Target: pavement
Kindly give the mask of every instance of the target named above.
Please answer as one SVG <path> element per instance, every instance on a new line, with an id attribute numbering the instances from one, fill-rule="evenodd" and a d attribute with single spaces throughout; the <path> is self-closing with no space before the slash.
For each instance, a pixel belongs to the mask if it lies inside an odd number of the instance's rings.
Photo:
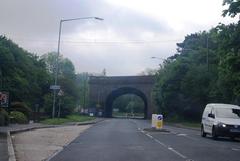
<path id="1" fill-rule="evenodd" d="M 8 161 L 8 156 L 7 141 L 7 135 L 5 134 L 0 134 L 0 161 Z"/>
<path id="2" fill-rule="evenodd" d="M 92 125 L 83 125 L 79 126 L 75 125 L 71 125 L 69 126 L 65 126 L 50 128 L 37 129 L 29 131 L 18 133 L 11 135 L 14 146 L 16 160 L 23 161 L 40 161 L 48 159 L 50 157 L 56 153 L 62 150 L 64 146 L 66 146 L 77 137 L 84 131 Z"/>
<path id="3" fill-rule="evenodd" d="M 144 129 L 151 126 L 150 121 L 143 120 L 121 119 L 108 119 L 89 128 L 51 159 L 51 161 L 94 161 L 92 160 L 101 161 L 178 161 L 240 161 L 240 141 L 232 141 L 227 138 L 219 138 L 218 140 L 214 140 L 210 137 L 202 138 L 199 130 L 186 129 L 170 126 L 164 126 L 164 128 L 171 132 L 153 132 L 145 131 Z"/>
<path id="4" fill-rule="evenodd" d="M 11 124 L 8 126 L 1 126 L 0 129 L 0 161 L 14 161 L 16 160 L 13 147 L 11 135 L 16 133 L 28 131 L 36 129 L 49 128 L 63 127 L 68 126 L 75 126 L 93 124 L 101 121 L 104 119 L 95 119 L 97 120 L 82 122 L 75 122 L 69 123 L 62 125 L 46 125 L 38 123 L 22 124 Z"/>

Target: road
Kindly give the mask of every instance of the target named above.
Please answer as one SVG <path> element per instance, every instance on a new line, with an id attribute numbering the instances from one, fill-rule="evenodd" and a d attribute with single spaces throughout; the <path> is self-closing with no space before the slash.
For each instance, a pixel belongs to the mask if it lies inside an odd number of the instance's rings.
<path id="1" fill-rule="evenodd" d="M 210 137 L 202 138 L 199 131 L 166 126 L 164 127 L 169 130 L 169 133 L 163 132 L 147 132 L 142 129 L 150 126 L 150 122 L 145 120 L 117 119 L 108 119 L 91 127 L 83 133 L 54 157 L 50 161 L 130 161 L 202 161 L 240 161 L 240 141 L 234 141 L 224 138 L 217 140 L 212 140 Z"/>

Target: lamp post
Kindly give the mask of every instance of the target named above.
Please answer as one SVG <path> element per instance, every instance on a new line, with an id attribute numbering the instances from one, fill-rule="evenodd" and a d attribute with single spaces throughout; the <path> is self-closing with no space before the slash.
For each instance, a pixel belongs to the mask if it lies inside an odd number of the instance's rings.
<path id="1" fill-rule="evenodd" d="M 58 77 L 59 61 L 60 45 L 61 36 L 62 24 L 63 22 L 72 21 L 78 20 L 89 19 L 102 20 L 100 21 L 104 20 L 104 19 L 97 17 L 83 17 L 79 18 L 65 19 L 60 20 L 59 28 L 58 43 L 57 53 L 55 67 L 56 65 L 55 72 L 54 85 L 57 86 L 58 81 Z M 54 95 L 53 98 L 53 106 L 52 113 L 52 117 L 53 119 L 55 115 L 55 111 L 56 97 L 56 92 L 57 92 L 55 88 L 53 91 L 54 92 L 53 95 Z"/>

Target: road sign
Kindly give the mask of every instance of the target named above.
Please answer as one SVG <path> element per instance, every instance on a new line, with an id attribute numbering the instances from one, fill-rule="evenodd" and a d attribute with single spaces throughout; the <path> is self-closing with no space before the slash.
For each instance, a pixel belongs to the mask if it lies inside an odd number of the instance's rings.
<path id="1" fill-rule="evenodd" d="M 158 115 L 157 118 L 159 120 L 163 120 L 163 115 Z"/>
<path id="2" fill-rule="evenodd" d="M 52 85 L 51 84 L 50 89 L 55 90 L 59 90 L 60 88 L 60 86 L 58 85 Z"/>
<path id="3" fill-rule="evenodd" d="M 152 128 L 158 129 L 162 129 L 163 125 L 163 115 L 159 114 L 152 114 Z"/>
<path id="4" fill-rule="evenodd" d="M 64 94 L 63 90 L 60 89 L 58 93 L 58 96 L 63 96 Z"/>
<path id="5" fill-rule="evenodd" d="M 7 92 L 0 92 L 0 107 L 8 107 L 9 105 L 9 93 Z"/>

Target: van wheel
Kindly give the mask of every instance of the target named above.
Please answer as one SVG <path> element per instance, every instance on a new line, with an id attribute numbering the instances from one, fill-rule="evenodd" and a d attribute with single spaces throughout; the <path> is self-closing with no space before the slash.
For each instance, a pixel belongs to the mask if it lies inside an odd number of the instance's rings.
<path id="1" fill-rule="evenodd" d="M 206 137 L 206 133 L 204 132 L 204 128 L 202 124 L 201 126 L 201 135 L 202 137 Z"/>
<path id="2" fill-rule="evenodd" d="M 218 137 L 218 135 L 217 135 L 215 127 L 213 125 L 212 132 L 212 137 L 215 141 Z"/>

